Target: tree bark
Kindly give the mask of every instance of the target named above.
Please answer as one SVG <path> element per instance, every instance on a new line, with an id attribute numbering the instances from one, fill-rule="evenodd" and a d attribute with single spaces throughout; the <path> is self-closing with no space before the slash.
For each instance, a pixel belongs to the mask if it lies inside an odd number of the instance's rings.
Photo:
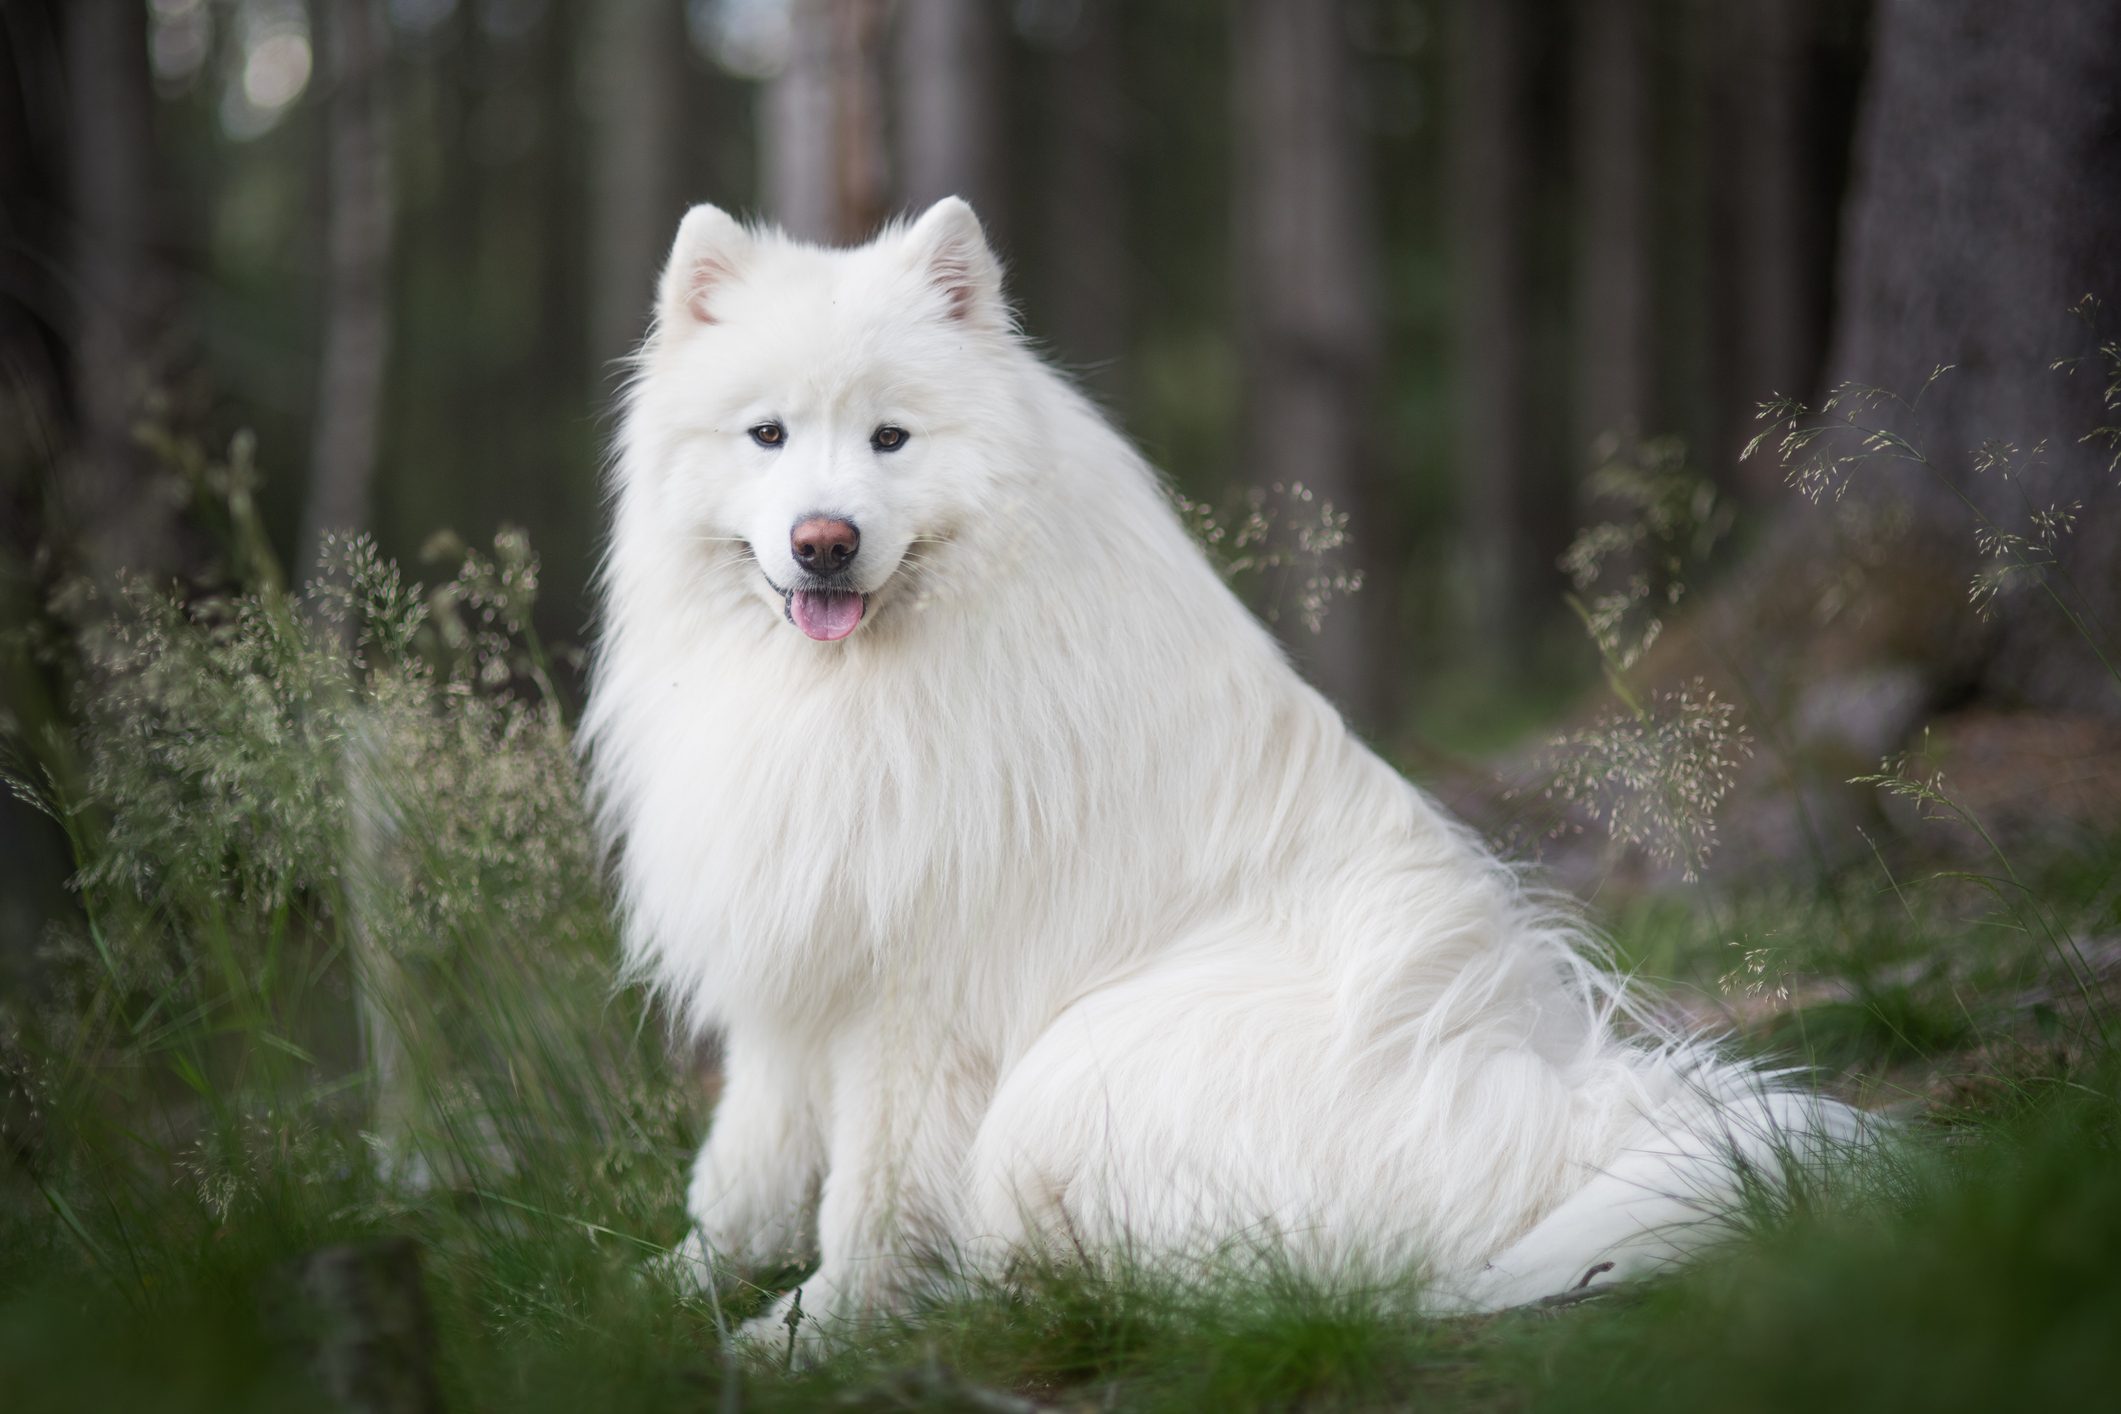
<path id="1" fill-rule="evenodd" d="M 386 34 L 381 9 L 367 0 L 335 0 L 328 13 L 325 56 L 332 86 L 327 105 L 327 233 L 323 340 L 309 492 L 294 582 L 317 571 L 327 536 L 369 531 L 389 349 L 393 195 L 384 71 Z M 341 867 L 345 932 L 355 971 L 355 999 L 374 1102 L 371 1127 L 380 1136 L 388 1163 L 417 1164 L 406 1138 L 419 1103 L 416 1078 L 404 1064 L 403 970 L 368 930 L 374 908 L 362 902 L 389 870 L 393 825 L 374 800 L 374 741 L 356 733 L 340 751 L 343 787 L 353 800 L 356 823 L 345 842 Z M 358 626 L 349 620 L 329 626 L 345 642 Z"/>
<path id="2" fill-rule="evenodd" d="M 2121 687 L 2044 593 L 2029 586 L 2001 599 L 1986 626 L 1967 603 L 1982 518 L 2021 532 L 2033 510 L 2082 500 L 2077 533 L 2060 540 L 2058 590 L 2086 606 L 2109 651 L 2121 616 L 2121 503 L 2105 447 L 2078 444 L 2085 430 L 2117 420 L 2100 408 L 2105 369 L 2053 370 L 2056 357 L 2088 352 L 2093 339 L 2066 315 L 2081 294 L 2121 289 L 2121 11 L 2098 0 L 2061 0 L 2037 10 L 2000 11 L 1977 0 L 1882 0 L 1857 130 L 1852 183 L 1844 207 L 1836 315 L 1816 406 L 1846 380 L 1891 391 L 1916 405 L 1843 398 L 1836 413 L 1854 412 L 1865 427 L 1883 426 L 1932 459 L 1924 468 L 1841 427 L 1811 447 L 1859 457 L 1851 467 L 1825 462 L 1819 505 L 1791 497 L 1732 575 L 1659 641 L 1640 674 L 1665 686 L 1700 677 L 1744 708 L 1760 749 L 1719 825 L 1727 868 L 1786 871 L 1810 859 L 1823 876 L 1867 851 L 1883 828 L 1877 793 L 1850 780 L 1914 744 L 1915 733 L 1958 706 L 2047 709 L 2036 724 L 2092 713 L 2121 718 Z M 1994 439 L 2029 448 L 2045 438 L 2042 457 L 2011 474 L 1977 470 L 1974 449 Z M 1940 364 L 1955 368 L 1923 390 Z"/>
<path id="3" fill-rule="evenodd" d="M 1059 53 L 1047 58 L 1043 77 L 1050 143 L 1041 184 L 1041 223 L 1047 235 L 1044 266 L 1047 325 L 1059 354 L 1109 403 L 1118 404 L 1124 387 L 1115 367 L 1125 351 L 1128 334 L 1129 274 L 1133 260 L 1126 233 L 1128 132 L 1118 0 L 1086 0 Z"/>
<path id="4" fill-rule="evenodd" d="M 1647 26 L 1644 0 L 1578 0 L 1574 123 L 1576 184 L 1582 223 L 1577 252 L 1577 356 L 1576 435 L 1571 464 L 1585 465 L 1595 443 L 1612 433 L 1626 441 L 1643 433 L 1650 412 L 1654 297 L 1651 273 L 1648 212 L 1652 148 L 1648 105 Z"/>
<path id="5" fill-rule="evenodd" d="M 392 239 L 392 197 L 380 14 L 369 0 L 338 0 L 328 9 L 327 58 L 332 86 L 327 109 L 328 238 L 323 341 L 308 498 L 296 579 L 314 570 L 326 535 L 369 528 L 389 338 L 389 269 Z"/>
<path id="6" fill-rule="evenodd" d="M 844 244 L 861 240 L 877 227 L 886 210 L 886 160 L 882 142 L 883 110 L 879 62 L 884 16 L 881 0 L 792 0 L 791 50 L 786 67 L 767 89 L 762 136 L 763 186 L 770 214 L 790 235 L 809 241 Z"/>
<path id="7" fill-rule="evenodd" d="M 575 109 L 589 17 L 605 8 L 607 0 L 546 0 L 537 43 L 536 92 L 567 97 L 539 115 L 540 160 L 535 164 L 534 193 L 540 230 L 537 260 L 540 276 L 539 356 L 534 365 L 536 394 L 553 407 L 580 406 L 596 397 L 597 383 L 587 364 L 584 336 L 591 323 L 591 227 L 581 208 L 590 188 L 583 148 L 586 134 Z M 541 478 L 538 484 L 519 489 L 524 502 L 533 507 L 577 506 L 550 481 Z"/>
<path id="8" fill-rule="evenodd" d="M 436 1367 L 437 1337 L 422 1278 L 419 1247 L 410 1237 L 394 1237 L 317 1249 L 287 1264 L 283 1280 L 293 1308 L 290 1333 L 303 1353 L 328 1407 L 346 1414 L 436 1414 L 444 1407 Z"/>
<path id="9" fill-rule="evenodd" d="M 69 163 L 64 9 L 53 0 L 30 0 L 14 7 L 0 26 L 0 60 L 10 72 L 10 81 L 0 85 L 0 293 L 0 479 L 0 507 L 6 515 L 0 550 L 22 565 L 30 564 L 44 527 L 43 502 L 72 435 L 73 401 L 70 393 L 69 322 L 64 283 L 52 273 L 65 267 L 67 183 L 80 175 Z"/>
<path id="10" fill-rule="evenodd" d="M 52 272 L 62 266 L 67 176 L 67 117 L 62 6 L 55 0 L 29 0 L 11 7 L 0 27 L 0 58 L 11 78 L 0 85 L 0 320 L 0 568 L 0 623 L 28 625 L 44 611 L 45 575 L 37 573 L 40 549 L 50 543 L 57 477 L 73 434 L 63 285 Z M 7 791 L 0 796 L 0 940 L 0 994 L 26 997 L 47 923 L 71 906 L 64 886 L 69 870 L 64 836 L 57 824 Z M 51 666 L 14 647 L 0 649 L 0 709 L 11 731 L 24 741 L 43 741 L 58 720 L 60 692 Z"/>
<path id="11" fill-rule="evenodd" d="M 1810 169 L 1809 137 L 1815 82 L 1806 60 L 1815 19 L 1809 0 L 1745 0 L 1731 9 L 1723 34 L 1725 50 L 1712 61 L 1724 81 L 1719 87 L 1726 140 L 1717 178 L 1723 189 L 1728 289 L 1722 326 L 1727 364 L 1714 457 L 1718 466 L 1728 466 L 1753 432 L 1752 412 L 1772 395 L 1800 395 L 1818 374 L 1826 273 L 1821 260 L 1819 180 Z M 1779 480 L 1765 463 L 1750 463 L 1740 487 L 1756 500 L 1779 495 Z"/>
<path id="12" fill-rule="evenodd" d="M 1960 492 L 2002 527 L 2022 529 L 2031 511 L 2083 501 L 2077 532 L 2060 543 L 2064 571 L 2109 645 L 2121 623 L 2121 502 L 2106 464 L 2110 451 L 2077 440 L 2103 422 L 2100 368 L 2053 371 L 2057 357 L 2089 353 L 2093 337 L 2064 316 L 2085 293 L 2105 299 L 2108 337 L 2121 304 L 2121 9 L 2106 0 L 2059 0 L 2026 9 L 1966 0 L 1884 0 L 1878 13 L 1872 74 L 1859 121 L 1852 194 L 1845 210 L 1837 317 L 1825 366 L 1827 388 L 1846 378 L 1913 396 L 1939 364 L 1954 366 L 1896 426 L 1938 463 L 1931 473 L 1872 458 L 1861 471 L 1879 504 L 1914 514 L 1914 544 L 1971 574 L 1976 562 L 1973 521 Z M 2000 599 L 1985 686 L 1998 697 L 2121 713 L 2121 690 L 2041 594 L 2024 592 Z M 1994 439 L 2045 451 L 2011 476 L 1974 470 L 1972 450 Z"/>
<path id="13" fill-rule="evenodd" d="M 1348 552 L 1358 565 L 1377 456 L 1370 431 L 1382 358 L 1382 332 L 1367 170 L 1348 110 L 1352 78 L 1341 5 L 1303 0 L 1246 0 L 1237 13 L 1232 67 L 1238 156 L 1234 214 L 1239 323 L 1244 357 L 1251 480 L 1261 486 L 1304 487 L 1348 516 L 1354 541 Z M 1360 727 L 1378 727 L 1387 668 L 1370 628 L 1373 585 L 1334 604 L 1315 637 L 1292 625 L 1293 609 L 1281 621 L 1285 639 L 1319 685 Z"/>
<path id="14" fill-rule="evenodd" d="M 894 51 L 899 196 L 902 207 L 917 213 L 944 196 L 957 195 L 972 203 L 992 239 L 1004 225 L 1000 163 L 1001 116 L 1002 8 L 991 0 L 899 0 Z"/>
<path id="15" fill-rule="evenodd" d="M 645 331 L 653 280 L 683 207 L 680 146 L 684 97 L 686 40 L 680 6 L 673 0 L 608 0 L 595 13 L 593 87 L 596 159 L 590 174 L 591 265 L 590 348 L 599 369 L 633 350 Z"/>
<path id="16" fill-rule="evenodd" d="M 74 0 L 65 10 L 73 216 L 77 223 L 75 262 L 80 298 L 72 338 L 78 432 L 71 512 L 90 574 L 105 582 L 121 568 L 152 576 L 171 567 L 177 557 L 176 504 L 162 489 L 131 431 L 144 397 L 159 374 L 171 291 L 164 256 L 166 239 L 153 128 L 145 7 L 130 0 Z"/>
<path id="17" fill-rule="evenodd" d="M 1527 415 L 1530 364 L 1529 145 L 1527 15 L 1520 0 L 1466 0 L 1454 7 L 1455 48 L 1450 171 L 1459 373 L 1455 454 L 1464 529 L 1463 574 L 1475 637 L 1504 662 L 1544 613 L 1551 574 L 1526 541 L 1533 455 Z"/>

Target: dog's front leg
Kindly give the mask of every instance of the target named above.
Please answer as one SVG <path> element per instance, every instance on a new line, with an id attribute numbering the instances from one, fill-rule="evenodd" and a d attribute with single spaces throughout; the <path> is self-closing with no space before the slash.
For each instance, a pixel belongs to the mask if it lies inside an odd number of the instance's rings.
<path id="1" fill-rule="evenodd" d="M 814 1274 L 746 1328 L 746 1337 L 769 1354 L 793 1350 L 799 1359 L 815 1356 L 825 1341 L 848 1334 L 867 1319 L 900 1305 L 940 1263 L 955 1260 L 962 1224 L 964 1161 L 980 1114 L 991 1095 L 991 1074 L 946 1042 L 930 1036 L 922 1046 L 898 1037 L 894 1045 L 855 1044 L 835 1051 L 825 1177 L 818 1217 L 820 1264 Z M 801 1316 L 791 1327 L 789 1317 L 799 1296 Z"/>
<path id="2" fill-rule="evenodd" d="M 724 1088 L 715 1109 L 709 1134 L 695 1161 L 685 1205 L 695 1227 L 679 1256 L 689 1262 L 728 1264 L 754 1274 L 805 1263 L 812 1253 L 811 1226 L 824 1159 L 816 1064 L 790 1048 L 738 1032 L 724 1038 Z"/>

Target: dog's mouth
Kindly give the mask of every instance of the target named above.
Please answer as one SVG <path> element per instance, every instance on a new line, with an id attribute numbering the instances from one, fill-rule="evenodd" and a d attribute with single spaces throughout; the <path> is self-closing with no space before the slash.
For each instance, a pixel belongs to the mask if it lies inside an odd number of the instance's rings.
<path id="1" fill-rule="evenodd" d="M 848 590 L 809 588 L 782 591 L 787 616 L 792 624 L 815 641 L 837 641 L 850 635 L 860 623 L 866 610 L 868 596 Z"/>
<path id="2" fill-rule="evenodd" d="M 844 577 L 823 577 L 799 571 L 795 583 L 784 586 L 767 571 L 749 541 L 738 540 L 739 553 L 757 569 L 765 585 L 780 599 L 786 621 L 816 642 L 835 642 L 849 637 L 869 617 L 874 597 L 888 588 L 888 582 L 865 591 L 848 587 Z"/>
<path id="3" fill-rule="evenodd" d="M 785 616 L 791 624 L 815 641 L 828 642 L 844 639 L 860 625 L 868 606 L 869 594 L 828 585 L 804 584 L 786 587 L 778 583 L 759 566 L 765 584 L 782 600 Z M 744 551 L 756 564 L 756 557 L 748 543 L 743 546 Z"/>

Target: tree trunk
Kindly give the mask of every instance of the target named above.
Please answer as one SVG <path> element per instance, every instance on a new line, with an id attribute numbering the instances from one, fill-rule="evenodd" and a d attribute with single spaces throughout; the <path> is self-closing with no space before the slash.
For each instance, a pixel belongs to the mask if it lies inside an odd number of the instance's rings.
<path id="1" fill-rule="evenodd" d="M 1575 171 L 1581 223 L 1577 255 L 1577 357 L 1576 434 L 1571 465 L 1583 466 L 1602 437 L 1633 439 L 1645 430 L 1651 394 L 1653 295 L 1648 224 L 1652 149 L 1648 104 L 1647 27 L 1644 0 L 1577 0 Z"/>
<path id="2" fill-rule="evenodd" d="M 1367 170 L 1348 112 L 1351 78 L 1341 5 L 1303 0 L 1246 0 L 1237 13 L 1232 66 L 1237 146 L 1234 218 L 1239 320 L 1245 367 L 1251 481 L 1262 487 L 1303 485 L 1320 502 L 1347 513 L 1358 565 L 1376 460 L 1370 430 L 1382 358 L 1382 333 Z M 1294 604 L 1285 603 L 1280 628 L 1319 686 L 1361 727 L 1378 727 L 1390 662 L 1369 630 L 1375 586 L 1334 603 L 1315 637 L 1294 624 Z"/>
<path id="3" fill-rule="evenodd" d="M 367 0 L 337 0 L 329 9 L 325 56 L 332 85 L 327 108 L 327 232 L 323 343 L 308 500 L 294 582 L 317 571 L 326 537 L 370 529 L 390 326 L 389 289 L 393 201 L 385 95 L 383 15 Z M 374 905 L 362 906 L 389 871 L 393 829 L 388 813 L 375 804 L 375 743 L 364 733 L 347 740 L 340 755 L 343 786 L 354 802 L 355 820 L 341 863 L 346 940 L 353 960 L 356 1005 L 374 1103 L 371 1125 L 400 1177 L 416 1183 L 417 1156 L 408 1141 L 418 1102 L 417 1078 L 404 1062 L 405 980 L 401 966 L 369 932 Z M 335 626 L 342 639 L 357 627 L 347 621 Z"/>
<path id="4" fill-rule="evenodd" d="M 593 83 L 596 158 L 591 173 L 591 241 L 590 350 L 600 370 L 631 351 L 644 334 L 654 277 L 683 207 L 681 143 L 687 44 L 681 8 L 674 0 L 606 0 L 595 18 Z"/>
<path id="5" fill-rule="evenodd" d="M 1044 84 L 1049 144 L 1040 191 L 1040 218 L 1047 239 L 1044 257 L 1046 324 L 1059 355 L 1112 405 L 1120 401 L 1123 384 L 1115 369 L 1128 341 L 1128 274 L 1133 260 L 1127 241 L 1127 142 L 1123 47 L 1119 27 L 1119 0 L 1086 0 L 1060 50 L 1045 60 Z"/>
<path id="6" fill-rule="evenodd" d="M 992 238 L 1002 227 L 1000 68 L 1002 61 L 1001 7 L 990 0 L 899 0 L 895 54 L 898 184 L 901 206 L 916 213 L 944 196 L 957 195 L 973 204 Z"/>
<path id="7" fill-rule="evenodd" d="M 161 488 L 131 431 L 143 398 L 158 376 L 171 289 L 163 254 L 166 239 L 152 121 L 153 97 L 148 67 L 146 7 L 131 0 L 74 0 L 65 9 L 72 201 L 78 236 L 75 261 L 80 302 L 72 337 L 79 432 L 72 509 L 88 570 L 101 581 L 123 568 L 152 576 L 176 560 L 176 504 Z"/>
<path id="8" fill-rule="evenodd" d="M 534 364 L 536 394 L 550 407 L 580 407 L 595 399 L 599 385 L 586 364 L 585 332 L 590 328 L 591 225 L 582 212 L 589 185 L 583 146 L 586 135 L 575 109 L 589 17 L 607 7 L 608 0 L 545 0 L 535 63 L 535 93 L 566 96 L 539 115 L 540 160 L 535 165 L 532 189 L 540 230 L 536 260 L 540 276 L 539 356 Z M 580 503 L 560 490 L 556 476 L 517 491 L 537 519 L 579 508 Z"/>
<path id="9" fill-rule="evenodd" d="M 72 435 L 63 284 L 54 274 L 64 242 L 62 216 L 66 198 L 66 90 L 61 31 L 65 12 L 56 0 L 13 5 L 0 32 L 0 57 L 12 79 L 0 85 L 0 291 L 0 462 L 0 623 L 27 626 L 43 614 L 47 578 L 35 569 L 51 534 L 60 467 Z M 64 885 L 69 872 L 64 835 L 54 822 L 7 790 L 0 795 L 0 939 L 0 994 L 26 997 L 49 921 L 71 907 Z M 19 740 L 36 743 L 56 737 L 61 695 L 52 666 L 18 647 L 0 648 L 0 711 Z"/>
<path id="10" fill-rule="evenodd" d="M 1754 430 L 1752 415 L 1758 404 L 1776 395 L 1801 395 L 1818 372 L 1825 273 L 1820 258 L 1820 181 L 1810 169 L 1809 135 L 1815 83 L 1807 61 L 1809 34 L 1816 23 L 1809 0 L 1745 0 L 1730 11 L 1715 69 L 1721 74 L 1722 126 L 1727 139 L 1718 171 L 1727 238 L 1723 331 L 1726 380 L 1718 410 L 1719 434 L 1712 452 L 1717 467 L 1728 467 Z M 1750 463 L 1741 485 L 1754 499 L 1769 499 L 1780 493 L 1779 479 L 1765 463 Z"/>
<path id="11" fill-rule="evenodd" d="M 65 268 L 67 182 L 81 175 L 69 162 L 64 8 L 54 0 L 38 0 L 13 7 L 0 33 L 9 82 L 0 85 L 0 291 L 0 424 L 0 553 L 19 566 L 31 565 L 45 530 L 45 501 L 73 433 L 65 282 L 54 273 Z M 38 606 L 23 603 L 9 621 L 24 621 Z M 12 587 L 0 586 L 0 595 L 13 596 Z"/>
<path id="12" fill-rule="evenodd" d="M 346 1414 L 438 1414 L 444 1407 L 436 1368 L 437 1334 L 422 1282 L 419 1246 L 410 1238 L 401 1236 L 316 1249 L 286 1265 L 278 1305 L 293 1309 L 290 1344 L 304 1355 L 327 1408 Z"/>
<path id="13" fill-rule="evenodd" d="M 2067 375 L 2049 367 L 2058 357 L 2089 352 L 2092 336 L 2064 316 L 2085 293 L 2105 299 L 2108 337 L 2121 302 L 2121 8 L 2106 0 L 2057 0 L 2035 7 L 2001 7 L 1978 0 L 1884 0 L 1878 13 L 1872 73 L 1859 124 L 1853 190 L 1844 215 L 1839 314 L 1826 363 L 1826 387 L 1847 378 L 1914 396 L 1938 365 L 1954 366 L 1897 426 L 1938 463 L 1934 474 L 1872 458 L 1860 472 L 1882 504 L 1915 512 L 1918 545 L 1971 573 L 1976 565 L 1973 518 L 1957 496 L 1962 491 L 2001 527 L 2023 532 L 2033 511 L 2083 501 L 2077 533 L 2060 541 L 2062 570 L 2112 654 L 2121 617 L 2121 507 L 2104 449 L 2077 440 L 2114 416 L 2101 413 L 2102 369 L 2089 365 Z M 1987 687 L 2004 698 L 2121 712 L 2121 690 L 2042 594 L 2025 591 L 1999 599 Z M 2011 476 L 1974 470 L 1972 450 L 1994 440 L 2045 451 Z"/>
<path id="14" fill-rule="evenodd" d="M 2022 534 L 2033 511 L 2083 501 L 2077 532 L 2060 540 L 2057 590 L 2089 610 L 2088 627 L 2108 645 L 2121 618 L 2121 503 L 2105 447 L 2078 444 L 2085 430 L 2118 420 L 2100 408 L 2106 369 L 2053 370 L 2056 357 L 2087 352 L 2093 340 L 2066 315 L 2081 294 L 2121 290 L 2121 11 L 2101 0 L 2058 0 L 2040 9 L 2003 11 L 1976 0 L 1882 0 L 1857 132 L 1852 184 L 1844 207 L 1836 318 L 1816 405 L 1846 381 L 1890 390 L 1916 405 L 1844 396 L 1824 420 L 1830 434 L 1792 459 L 1799 468 L 1819 460 L 1819 505 L 1792 497 L 1729 579 L 1663 636 L 1641 675 L 1667 686 L 1702 676 L 1727 699 L 1741 702 L 1761 748 L 1719 826 L 1731 867 L 1785 871 L 1809 859 L 1825 874 L 1866 852 L 1882 828 L 1877 792 L 1850 783 L 1959 702 L 2121 715 L 2121 688 L 2046 595 L 2030 585 L 2000 599 L 1985 630 L 1968 601 L 1982 518 Z M 2046 439 L 2038 465 L 1977 471 L 1974 449 L 1998 439 L 2026 449 Z M 1837 424 L 1842 413 L 1887 429 L 1931 458 L 1923 468 Z"/>
<path id="15" fill-rule="evenodd" d="M 769 86 L 762 129 L 763 187 L 771 216 L 791 235 L 809 241 L 844 244 L 859 241 L 875 229 L 886 211 L 886 173 L 879 54 L 884 15 L 881 0 L 792 0 L 791 49 L 785 69 Z"/>
<path id="16" fill-rule="evenodd" d="M 1504 660 L 1546 611 L 1550 572 L 1525 542 L 1534 455 L 1526 415 L 1531 352 L 1528 346 L 1530 262 L 1528 19 L 1521 0 L 1467 0 L 1455 7 L 1455 53 L 1450 172 L 1458 354 L 1456 457 L 1464 540 L 1462 572 L 1475 639 Z"/>
<path id="17" fill-rule="evenodd" d="M 323 341 L 308 503 L 295 579 L 313 571 L 326 535 L 369 528 L 389 334 L 389 268 L 392 234 L 392 202 L 381 17 L 369 0 L 338 0 L 329 8 L 326 47 L 332 88 L 327 106 L 328 237 Z"/>

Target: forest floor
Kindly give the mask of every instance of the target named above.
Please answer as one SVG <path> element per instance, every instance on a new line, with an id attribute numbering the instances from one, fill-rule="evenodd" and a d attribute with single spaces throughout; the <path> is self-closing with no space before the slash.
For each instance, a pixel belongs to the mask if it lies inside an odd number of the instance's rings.
<path id="1" fill-rule="evenodd" d="M 11 1112 L 15 1165 L 0 1192 L 0 1369 L 12 1409 L 272 1409 L 333 1406 L 318 1382 L 367 1380 L 373 1409 L 418 1409 L 427 1379 L 447 1409 L 1032 1408 L 1911 1409 L 2081 1407 L 2121 1386 L 2121 1105 L 2106 1027 L 2121 983 L 2121 841 L 2077 839 L 2000 870 L 1946 869 L 1919 880 L 1856 871 L 1823 887 L 1759 886 L 1734 895 L 1644 894 L 1607 918 L 1621 962 L 1658 977 L 1699 1017 L 1733 1024 L 1744 1047 L 1813 1067 L 1829 1084 L 1906 1120 L 1897 1154 L 1777 1215 L 1689 1274 L 1590 1300 L 1470 1319 L 1422 1319 L 1386 1293 L 1316 1289 L 1300 1281 L 1059 1268 L 1029 1275 L 1017 1290 L 943 1303 L 802 1375 L 722 1358 L 719 1332 L 765 1299 L 730 1287 L 715 1300 L 666 1285 L 649 1259 L 681 1234 L 675 1187 L 697 1106 L 682 1070 L 656 1066 L 653 1029 L 616 1040 L 653 1078 L 581 1096 L 615 1122 L 570 1129 L 552 1107 L 440 1117 L 444 1169 L 412 1179 L 373 1158 L 379 1142 L 306 1094 L 279 1108 L 130 1070 L 93 1133 L 80 1114 Z M 546 1060 L 613 1073 L 612 1041 L 564 1035 L 544 1016 Z M 357 1270 L 417 1259 L 423 1280 L 318 1277 L 318 1251 Z M 50 1076 L 41 1093 L 63 1110 L 71 1082 Z M 609 1028 L 613 1003 L 582 1013 Z"/>
<path id="2" fill-rule="evenodd" d="M 2080 1408 L 2121 1387 L 2121 1051 L 2121 826 L 2111 809 L 2121 749 L 2042 721 L 2017 735 L 1969 718 L 1855 791 L 1869 800 L 1804 867 L 1741 844 L 1754 785 L 1740 778 L 1724 847 L 1699 883 L 1602 865 L 1596 849 L 1547 862 L 1584 896 L 1618 963 L 1697 1023 L 1896 1120 L 1897 1142 L 1781 1200 L 1750 1205 L 1727 1251 L 1660 1281 L 1495 1316 L 1424 1319 L 1400 1289 L 1324 1288 L 1253 1265 L 1246 1273 L 1059 1266 L 919 1310 L 801 1374 L 729 1355 L 724 1333 L 770 1298 L 762 1288 L 679 1289 L 659 1260 L 683 1236 L 682 1181 L 709 1109 L 701 1072 L 639 990 L 614 987 L 617 948 L 550 657 L 526 631 L 537 563 L 506 533 L 430 592 L 358 542 L 336 564 L 361 632 L 353 643 L 269 575 L 251 592 L 133 599 L 89 648 L 100 689 L 39 767 L 0 757 L 0 776 L 53 815 L 73 845 L 77 915 L 55 925 L 39 956 L 37 987 L 0 994 L 0 1404 L 11 1410 L 1237 1409 L 1360 1408 L 1688 1410 Z M 1481 820 L 1457 784 L 1430 772 L 1440 796 Z"/>

